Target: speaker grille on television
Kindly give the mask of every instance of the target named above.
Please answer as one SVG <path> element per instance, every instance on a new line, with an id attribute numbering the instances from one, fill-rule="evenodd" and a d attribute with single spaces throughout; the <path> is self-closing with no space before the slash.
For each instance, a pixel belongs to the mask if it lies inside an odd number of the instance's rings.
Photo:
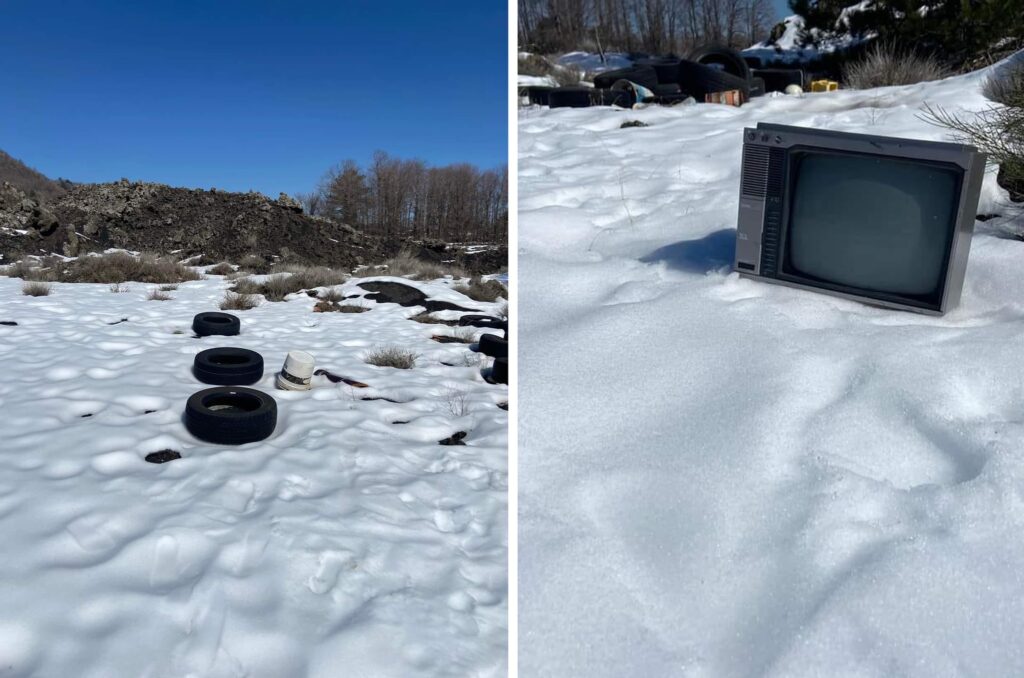
<path id="1" fill-rule="evenodd" d="M 743 168 L 741 180 L 741 194 L 748 197 L 761 198 L 765 197 L 769 162 L 769 147 L 757 145 L 748 144 L 744 146 Z"/>

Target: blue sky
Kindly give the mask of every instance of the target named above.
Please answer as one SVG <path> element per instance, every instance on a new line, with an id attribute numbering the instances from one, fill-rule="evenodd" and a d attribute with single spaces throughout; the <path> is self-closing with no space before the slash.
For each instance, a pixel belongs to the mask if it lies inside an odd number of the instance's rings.
<path id="1" fill-rule="evenodd" d="M 115 180 L 124 177 L 195 187 L 292 193 L 310 190 L 329 166 L 347 158 L 366 163 L 377 148 L 401 157 L 418 157 L 433 165 L 464 161 L 490 168 L 507 161 L 507 5 L 504 0 L 444 0 L 437 2 L 386 0 L 292 1 L 239 0 L 113 1 L 0 0 L 0 148 L 48 175 L 86 182 Z"/>
<path id="2" fill-rule="evenodd" d="M 772 0 L 772 6 L 775 11 L 775 16 L 776 20 L 780 20 L 792 14 L 792 11 L 789 7 L 788 0 Z M 850 4 L 854 4 L 854 0 L 850 0 Z"/>

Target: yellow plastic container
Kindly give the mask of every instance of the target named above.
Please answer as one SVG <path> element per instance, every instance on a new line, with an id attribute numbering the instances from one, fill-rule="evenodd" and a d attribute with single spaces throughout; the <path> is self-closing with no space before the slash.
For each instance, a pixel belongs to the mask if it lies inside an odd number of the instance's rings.
<path id="1" fill-rule="evenodd" d="M 811 82 L 811 92 L 826 92 L 838 90 L 838 82 L 829 80 L 815 80 Z"/>

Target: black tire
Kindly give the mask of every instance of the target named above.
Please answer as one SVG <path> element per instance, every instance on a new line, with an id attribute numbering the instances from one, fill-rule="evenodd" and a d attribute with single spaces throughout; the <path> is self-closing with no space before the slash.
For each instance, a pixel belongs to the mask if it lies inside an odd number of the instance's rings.
<path id="1" fill-rule="evenodd" d="M 232 386 L 221 386 L 200 391 L 192 395 L 186 403 L 184 422 L 188 431 L 198 439 L 213 443 L 235 445 L 262 440 L 271 435 L 276 427 L 277 415 L 277 403 L 271 396 L 254 389 Z"/>
<path id="2" fill-rule="evenodd" d="M 528 86 L 519 88 L 521 95 L 529 97 L 529 103 L 534 105 L 549 106 L 549 93 L 554 88 L 545 86 Z"/>
<path id="3" fill-rule="evenodd" d="M 632 91 L 603 89 L 594 89 L 594 105 L 614 106 L 618 106 L 631 109 L 635 102 L 635 96 Z"/>
<path id="4" fill-rule="evenodd" d="M 601 73 L 594 77 L 594 84 L 597 89 L 611 89 L 616 82 L 623 79 L 653 90 L 659 83 L 656 71 L 651 66 L 635 65 L 630 67 Z"/>
<path id="5" fill-rule="evenodd" d="M 747 82 L 751 76 L 750 68 L 747 63 L 737 51 L 729 48 L 710 45 L 696 48 L 690 55 L 689 60 L 704 65 L 719 65 L 726 72 Z"/>
<path id="6" fill-rule="evenodd" d="M 264 370 L 264 361 L 260 354 L 249 349 L 230 347 L 220 347 L 204 350 L 197 354 L 194 361 L 193 372 L 196 378 L 203 383 L 219 385 L 246 385 L 255 383 L 262 378 Z"/>
<path id="7" fill-rule="evenodd" d="M 592 102 L 592 90 L 588 88 L 565 87 L 553 89 L 548 93 L 548 104 L 550 108 L 560 108 L 565 107 L 574 108 L 589 107 Z"/>
<path id="8" fill-rule="evenodd" d="M 492 382 L 499 384 L 508 384 L 508 358 L 498 358 L 494 360 L 490 376 Z"/>
<path id="9" fill-rule="evenodd" d="M 805 81 L 805 72 L 801 69 L 756 69 L 752 71 L 752 76 L 761 78 L 765 85 L 765 91 L 770 92 L 775 91 L 780 92 L 784 92 L 787 86 L 791 84 L 795 84 L 803 88 Z"/>
<path id="10" fill-rule="evenodd" d="M 201 336 L 219 335 L 230 336 L 238 335 L 240 330 L 240 320 L 235 316 L 227 313 L 219 312 L 204 312 L 196 315 L 193 321 L 192 328 L 196 335 Z"/>
<path id="11" fill-rule="evenodd" d="M 689 61 L 683 61 L 680 65 L 680 87 L 683 92 L 693 97 L 699 102 L 704 102 L 706 94 L 730 90 L 740 90 L 745 98 L 749 98 L 749 81 L 735 76 L 718 69 Z"/>
<path id="12" fill-rule="evenodd" d="M 480 337 L 477 350 L 485 355 L 496 358 L 507 358 L 508 354 L 508 347 L 507 340 L 499 337 L 493 334 L 485 334 Z"/>
<path id="13" fill-rule="evenodd" d="M 471 326 L 507 330 L 507 321 L 503 319 L 491 316 L 476 314 L 469 314 L 459 317 L 459 326 Z"/>
<path id="14" fill-rule="evenodd" d="M 681 89 L 678 83 L 673 83 L 671 84 L 659 85 L 653 90 L 652 90 L 655 96 L 669 96 L 681 94 Z"/>
<path id="15" fill-rule="evenodd" d="M 750 98 L 762 96 L 766 93 L 765 87 L 765 83 L 763 79 L 759 77 L 751 77 L 750 82 Z"/>
<path id="16" fill-rule="evenodd" d="M 647 66 L 654 69 L 658 85 L 678 84 L 678 79 L 679 59 L 670 59 L 666 58 L 660 59 L 657 58 L 653 59 L 646 59 L 636 62 L 636 65 Z"/>

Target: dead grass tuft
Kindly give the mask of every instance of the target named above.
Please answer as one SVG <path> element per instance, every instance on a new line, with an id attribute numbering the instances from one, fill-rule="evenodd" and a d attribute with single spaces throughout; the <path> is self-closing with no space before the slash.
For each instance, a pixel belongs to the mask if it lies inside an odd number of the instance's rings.
<path id="1" fill-rule="evenodd" d="M 173 298 L 171 296 L 163 292 L 161 288 L 153 288 L 147 296 L 147 300 L 154 301 L 163 301 L 170 300 Z"/>
<path id="2" fill-rule="evenodd" d="M 454 287 L 455 290 L 476 301 L 488 302 L 492 302 L 507 295 L 507 290 L 501 283 L 495 280 L 482 280 L 480 277 L 476 276 L 470 279 L 468 283 L 459 284 Z"/>
<path id="3" fill-rule="evenodd" d="M 239 294 L 231 291 L 227 291 L 223 300 L 220 305 L 220 310 L 249 310 L 259 305 L 259 300 L 257 296 L 250 294 Z"/>
<path id="4" fill-rule="evenodd" d="M 239 294 L 247 294 L 249 295 L 262 293 L 262 284 L 250 278 L 246 277 L 246 278 L 237 279 L 231 290 Z"/>
<path id="5" fill-rule="evenodd" d="M 272 268 L 271 262 L 264 258 L 254 254 L 250 254 L 242 257 L 239 262 L 240 267 L 261 275 L 270 273 Z"/>
<path id="6" fill-rule="evenodd" d="M 377 347 L 364 356 L 364 361 L 369 364 L 381 367 L 389 367 L 399 369 L 411 369 L 415 367 L 416 361 L 419 355 L 409 350 L 393 346 Z"/>
<path id="7" fill-rule="evenodd" d="M 23 284 L 22 291 L 24 295 L 36 297 L 41 296 L 48 296 L 51 291 L 51 287 L 49 283 L 40 281 L 28 281 Z"/>
<path id="8" fill-rule="evenodd" d="M 849 87 L 855 89 L 869 89 L 879 87 L 915 84 L 920 82 L 938 80 L 948 75 L 947 69 L 936 57 L 919 55 L 889 42 L 880 42 L 870 48 L 862 59 L 846 65 L 843 69 L 844 82 Z"/>
<path id="9" fill-rule="evenodd" d="M 226 276 L 234 272 L 234 267 L 230 264 L 226 262 L 221 262 L 206 270 L 206 274 Z"/>
<path id="10" fill-rule="evenodd" d="M 458 326 L 458 320 L 443 320 L 435 317 L 429 312 L 425 311 L 409 317 L 410 320 L 425 324 L 439 324 L 451 326 Z"/>
<path id="11" fill-rule="evenodd" d="M 398 255 L 384 262 L 378 269 L 384 267 L 382 273 L 392 276 L 421 280 L 433 280 L 450 275 L 454 277 L 465 277 L 465 273 L 453 265 L 445 265 L 427 261 L 417 258 L 411 250 L 403 249 Z"/>
<path id="12" fill-rule="evenodd" d="M 129 281 L 147 283 L 175 283 L 200 279 L 201 275 L 191 268 L 176 261 L 151 255 L 136 256 L 123 252 L 114 252 L 106 254 L 82 256 L 68 264 L 58 279 L 62 282 L 120 283 Z"/>

